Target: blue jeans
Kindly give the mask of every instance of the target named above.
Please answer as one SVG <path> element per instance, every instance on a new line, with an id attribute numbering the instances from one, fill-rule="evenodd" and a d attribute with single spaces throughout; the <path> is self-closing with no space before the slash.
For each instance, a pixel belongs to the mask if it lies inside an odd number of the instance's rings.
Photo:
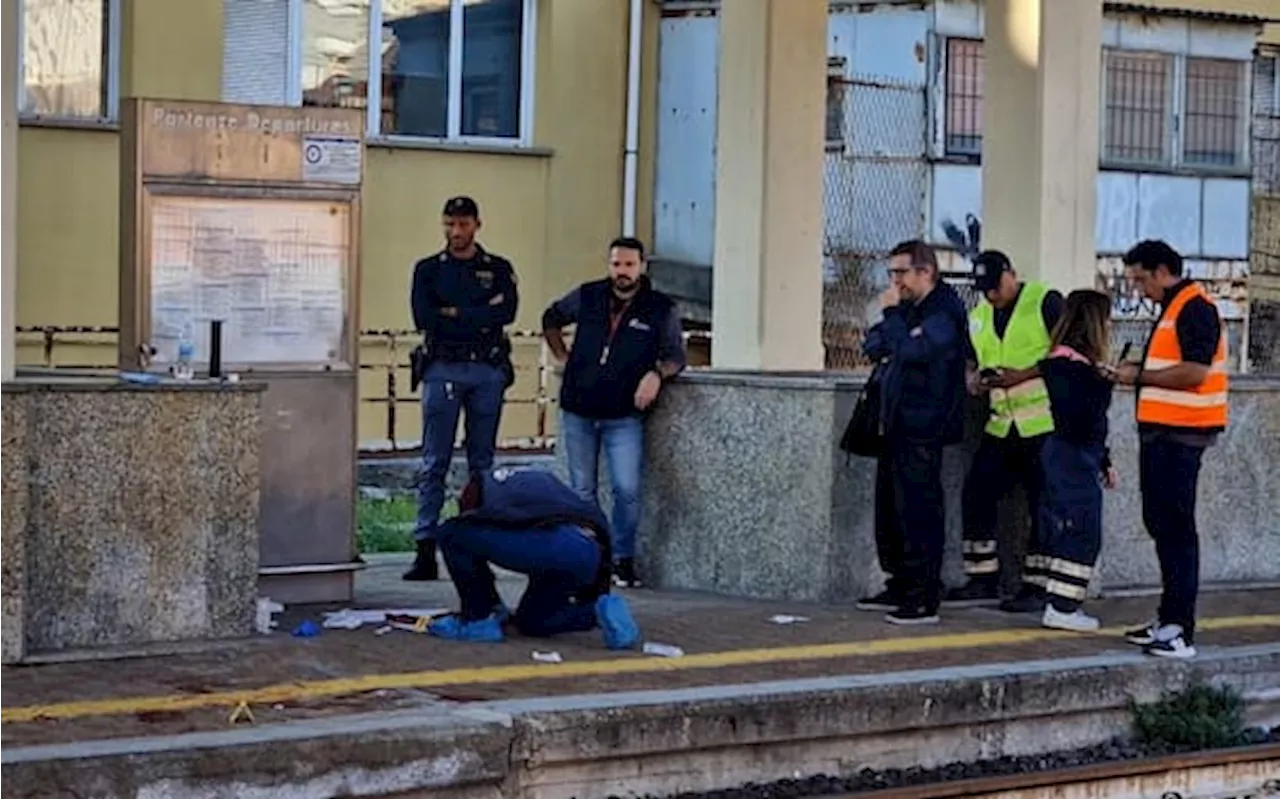
<path id="1" fill-rule="evenodd" d="M 422 396 L 423 460 L 419 480 L 419 496 L 415 538 L 420 541 L 434 539 L 445 495 L 445 484 L 453 454 L 459 414 L 465 410 L 465 447 L 469 472 L 474 475 L 492 468 L 505 388 L 505 378 L 498 368 L 485 363 L 436 361 L 429 366 L 424 377 Z"/>
<path id="2" fill-rule="evenodd" d="M 614 419 L 591 419 L 567 412 L 562 412 L 560 440 L 565 448 L 571 486 L 585 501 L 598 502 L 599 454 L 603 448 L 607 461 L 613 504 L 612 520 L 612 550 L 614 559 L 635 557 L 637 532 L 641 513 L 641 477 L 643 462 L 643 421 L 638 415 Z"/>
<path id="3" fill-rule="evenodd" d="M 601 550 L 597 542 L 575 525 L 562 524 L 547 528 L 515 529 L 470 523 L 451 522 L 440 528 L 438 544 L 459 597 L 461 618 L 466 622 L 488 617 L 500 601 L 490 564 L 528 576 L 529 582 L 512 619 L 520 633 L 530 636 L 546 636 L 566 632 L 591 630 L 597 625 L 593 601 L 576 602 L 578 596 L 593 585 L 600 565 Z"/>

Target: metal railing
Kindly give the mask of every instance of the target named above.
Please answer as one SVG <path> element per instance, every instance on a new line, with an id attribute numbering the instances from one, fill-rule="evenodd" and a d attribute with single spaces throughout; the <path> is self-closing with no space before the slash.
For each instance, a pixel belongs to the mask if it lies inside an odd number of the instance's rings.
<path id="1" fill-rule="evenodd" d="M 360 332 L 360 373 L 382 373 L 384 391 L 370 393 L 362 383 L 359 398 L 360 406 L 383 405 L 386 410 L 378 435 L 372 437 L 369 430 L 361 431 L 361 453 L 389 456 L 418 451 L 421 446 L 421 438 L 403 439 L 397 434 L 402 406 L 409 405 L 416 411 L 420 402 L 419 393 L 409 391 L 410 374 L 409 355 L 421 335 L 410 329 L 367 329 Z M 555 436 L 551 434 L 548 414 L 557 401 L 554 381 L 556 370 L 539 330 L 517 330 L 509 333 L 513 342 L 516 382 L 505 399 L 505 407 L 534 407 L 533 420 L 529 428 L 499 440 L 499 448 L 508 451 L 547 451 L 554 444 Z M 40 354 L 37 361 L 28 360 L 22 365 L 59 369 L 93 370 L 115 368 L 118 326 L 38 325 L 15 328 L 19 350 L 39 347 Z M 90 353 L 90 357 L 73 360 L 58 358 L 59 350 L 80 346 Z M 686 331 L 686 343 L 709 340 L 711 334 L 701 331 Z M 537 358 L 521 357 L 521 350 L 537 344 Z M 521 389 L 528 382 L 520 378 L 534 371 L 533 390 Z M 379 349 L 384 353 L 381 357 L 370 357 Z"/>

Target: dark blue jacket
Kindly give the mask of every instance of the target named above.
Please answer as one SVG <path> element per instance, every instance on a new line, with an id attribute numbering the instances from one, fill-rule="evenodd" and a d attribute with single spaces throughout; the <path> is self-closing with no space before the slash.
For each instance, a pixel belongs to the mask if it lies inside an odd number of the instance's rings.
<path id="1" fill-rule="evenodd" d="M 964 354 L 967 337 L 967 314 L 962 299 L 949 285 L 941 282 L 921 301 L 886 309 L 883 320 L 868 331 L 863 347 L 865 353 L 874 360 L 888 359 L 882 371 L 882 418 L 886 437 L 921 443 L 948 445 L 962 441 L 964 428 L 965 376 Z"/>
<path id="2" fill-rule="evenodd" d="M 650 288 L 647 278 L 642 278 L 640 289 L 620 313 L 616 325 L 611 324 L 615 300 L 609 279 L 585 283 L 571 294 L 576 300 L 572 302 L 561 301 L 549 307 L 543 319 L 544 329 L 576 322 L 576 329 L 563 377 L 560 400 L 565 411 L 591 419 L 612 419 L 640 413 L 635 407 L 634 396 L 642 378 L 662 360 L 682 364 L 684 357 L 675 305 L 667 295 Z"/>
<path id="3" fill-rule="evenodd" d="M 514 321 L 519 306 L 514 268 L 507 260 L 477 247 L 476 257 L 460 261 L 444 250 L 416 262 L 412 281 L 411 306 L 416 329 L 423 331 L 433 344 L 436 357 L 448 360 L 468 360 L 483 356 L 500 343 L 504 327 Z M 447 307 L 457 308 L 457 316 L 445 316 L 440 310 Z M 491 302 L 500 296 L 500 302 Z"/>
<path id="4" fill-rule="evenodd" d="M 609 566 L 612 562 L 611 533 L 608 521 L 595 502 L 585 501 L 551 472 L 539 469 L 497 467 L 480 475 L 478 495 L 474 490 L 475 482 L 464 488 L 461 513 L 441 524 L 441 529 L 479 524 L 525 530 L 530 530 L 562 524 L 574 524 L 591 530 L 602 550 L 601 567 L 596 586 L 597 593 L 607 592 L 611 573 Z"/>

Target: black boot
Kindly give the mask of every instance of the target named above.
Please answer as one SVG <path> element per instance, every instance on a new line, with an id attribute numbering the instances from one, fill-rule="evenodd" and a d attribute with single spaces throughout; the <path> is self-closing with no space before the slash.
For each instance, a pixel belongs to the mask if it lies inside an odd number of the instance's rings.
<path id="1" fill-rule="evenodd" d="M 982 575 L 973 577 L 963 586 L 951 589 L 946 594 L 943 600 L 943 604 L 957 606 L 989 604 L 995 604 L 999 599 L 999 590 L 998 577 Z"/>
<path id="2" fill-rule="evenodd" d="M 413 566 L 401 578 L 406 581 L 436 581 L 439 577 L 439 571 L 436 556 L 436 546 L 434 540 L 419 540 L 417 544 L 417 554 Z"/>

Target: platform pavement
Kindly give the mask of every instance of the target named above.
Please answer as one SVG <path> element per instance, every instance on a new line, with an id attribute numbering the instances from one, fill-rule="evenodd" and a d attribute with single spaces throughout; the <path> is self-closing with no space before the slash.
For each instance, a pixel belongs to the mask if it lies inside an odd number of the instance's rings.
<path id="1" fill-rule="evenodd" d="M 1219 676 L 1264 699 L 1269 714 L 1280 701 L 1280 590 L 1205 594 L 1201 660 L 1189 665 L 1142 658 L 1120 640 L 1117 630 L 1144 619 L 1155 601 L 1150 596 L 1093 602 L 1108 627 L 1100 636 L 1043 631 L 1033 619 L 981 608 L 948 612 L 939 626 L 902 630 L 852 608 L 735 600 L 640 591 L 627 592 L 648 640 L 682 647 L 682 659 L 607 652 L 593 633 L 540 641 L 514 638 L 501 645 L 457 644 L 406 631 L 328 630 L 315 639 L 290 638 L 288 628 L 304 618 L 320 619 L 318 608 L 290 609 L 273 635 L 151 656 L 7 667 L 2 671 L 5 796 L 10 784 L 39 784 L 73 760 L 117 765 L 81 774 L 116 774 L 117 786 L 145 777 L 153 796 L 257 795 L 203 793 L 166 780 L 245 771 L 244 751 L 266 759 L 249 770 L 278 778 L 300 757 L 326 779 L 354 764 L 401 790 L 503 784 L 500 794 L 547 797 L 595 794 L 585 787 L 630 774 L 647 786 L 728 785 L 765 775 L 765 766 L 727 765 L 724 752 L 698 760 L 684 750 L 721 747 L 763 735 L 782 757 L 811 762 L 793 753 L 804 739 L 819 759 L 841 752 L 814 745 L 810 739 L 879 736 L 859 750 L 863 762 L 891 762 L 902 750 L 902 715 L 923 714 L 957 733 L 937 750 L 962 756 L 975 746 L 964 725 L 998 725 L 974 752 L 1041 751 L 1052 743 L 1090 741 L 1121 724 L 1128 695 L 1151 696 L 1196 672 Z M 407 584 L 399 580 L 403 560 L 383 557 L 359 577 L 358 607 L 445 607 L 453 602 L 449 583 Z M 661 748 L 668 777 L 643 776 L 641 762 L 656 757 Z M 1073 713 L 1072 719 L 1038 731 L 1030 716 Z M 508 603 L 517 599 L 522 581 L 505 576 L 499 587 Z M 579 749 L 605 758 L 584 772 L 575 764 Z M 228 715 L 243 700 L 254 717 L 232 726 Z M 328 783 L 308 783 L 307 792 L 268 795 L 328 796 Z M 691 741 L 686 727 L 701 712 L 708 727 Z M 532 652 L 559 652 L 562 664 L 534 663 Z M 808 621 L 776 625 L 774 614 L 803 615 Z M 403 775 L 403 757 L 418 765 L 413 777 Z M 509 787 L 516 772 L 534 790 Z M 376 780 L 363 795 L 383 795 Z"/>

